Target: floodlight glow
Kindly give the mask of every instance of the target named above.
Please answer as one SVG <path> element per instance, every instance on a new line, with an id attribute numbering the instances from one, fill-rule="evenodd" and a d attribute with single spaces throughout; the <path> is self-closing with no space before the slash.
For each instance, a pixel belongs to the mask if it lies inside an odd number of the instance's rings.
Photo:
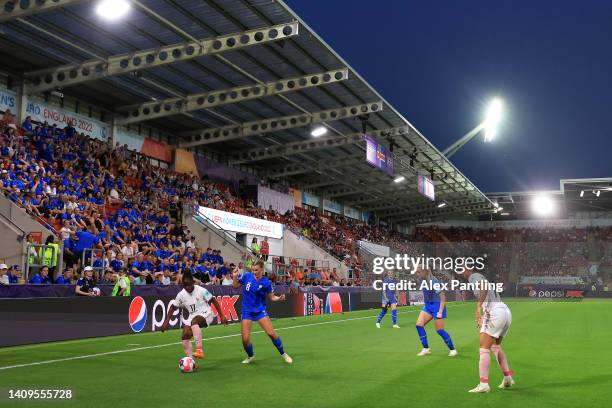
<path id="1" fill-rule="evenodd" d="M 315 137 L 319 137 L 327 133 L 327 128 L 323 126 L 319 126 L 311 131 L 311 136 Z"/>
<path id="2" fill-rule="evenodd" d="M 447 204 L 446 202 L 443 202 L 439 203 L 437 207 L 440 208 L 442 208 L 446 206 Z"/>
<path id="3" fill-rule="evenodd" d="M 103 0 L 98 3 L 96 9 L 96 13 L 101 17 L 107 20 L 112 21 L 117 20 L 123 17 L 127 14 L 131 7 L 130 3 L 126 0 Z"/>
<path id="4" fill-rule="evenodd" d="M 601 192 L 600 190 L 597 190 L 595 194 L 598 198 L 599 197 Z"/>
<path id="5" fill-rule="evenodd" d="M 396 183 L 399 183 L 405 180 L 405 177 L 403 176 L 399 176 L 394 179 L 395 184 Z"/>
<path id="6" fill-rule="evenodd" d="M 488 108 L 487 111 L 484 124 L 485 128 L 485 143 L 493 140 L 497 133 L 499 123 L 502 115 L 503 105 L 500 99 L 496 98 L 493 99 Z"/>
<path id="7" fill-rule="evenodd" d="M 553 215 L 555 211 L 555 207 L 554 203 L 550 197 L 542 195 L 534 197 L 531 203 L 532 210 L 537 216 L 545 217 Z"/>
<path id="8" fill-rule="evenodd" d="M 502 211 L 501 216 L 508 216 L 509 214 L 509 212 L 503 212 Z"/>
<path id="9" fill-rule="evenodd" d="M 584 190 L 581 190 L 580 195 L 581 199 L 584 195 Z"/>

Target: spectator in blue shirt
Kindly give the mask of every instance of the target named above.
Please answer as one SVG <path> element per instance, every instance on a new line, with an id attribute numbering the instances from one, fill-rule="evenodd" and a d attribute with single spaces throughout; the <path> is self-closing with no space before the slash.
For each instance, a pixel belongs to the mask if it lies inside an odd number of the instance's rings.
<path id="1" fill-rule="evenodd" d="M 26 135 L 31 134 L 33 130 L 33 126 L 31 120 L 31 116 L 27 116 L 21 127 L 25 131 Z"/>
<path id="2" fill-rule="evenodd" d="M 18 284 L 21 276 L 21 269 L 19 265 L 16 264 L 11 267 L 13 268 L 9 268 L 8 273 L 9 283 L 12 284 Z"/>
<path id="3" fill-rule="evenodd" d="M 72 284 L 73 274 L 73 269 L 71 268 L 66 268 L 63 272 L 63 274 L 58 277 L 55 282 L 57 284 Z"/>
<path id="4" fill-rule="evenodd" d="M 30 284 L 51 284 L 52 282 L 51 278 L 49 275 L 49 267 L 47 266 L 43 266 L 36 275 L 33 276 L 29 281 Z"/>

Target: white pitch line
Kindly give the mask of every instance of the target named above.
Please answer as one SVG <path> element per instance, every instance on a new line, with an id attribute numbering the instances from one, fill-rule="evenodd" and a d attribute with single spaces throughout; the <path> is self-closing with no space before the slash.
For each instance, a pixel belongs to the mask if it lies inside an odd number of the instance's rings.
<path id="1" fill-rule="evenodd" d="M 28 363 L 0 367 L 0 371 L 4 370 L 41 365 L 70 361 L 123 353 L 164 347 L 181 344 L 181 342 L 174 342 L 165 344 L 139 347 L 121 350 L 112 351 L 72 357 Z M 292 329 L 337 323 L 351 321 L 375 318 L 377 316 L 365 316 L 361 317 L 335 320 L 278 328 L 275 328 L 276 331 L 288 330 Z M 241 336 L 241 333 L 219 336 L 203 339 L 203 341 L 209 341 Z M 414 310 L 411 310 L 399 312 L 398 314 L 410 313 L 420 311 L 418 308 Z M 252 334 L 260 334 L 265 332 L 261 330 L 252 332 Z M 454 307 L 459 306 L 463 304 L 455 304 Z"/>
<path id="2" fill-rule="evenodd" d="M 4 370 L 41 365 L 77 360 L 124 353 L 149 349 L 153 349 L 181 344 L 181 342 L 174 342 L 165 344 L 139 347 L 121 350 L 112 351 L 79 356 L 69 357 L 58 359 L 41 361 L 0 367 L 0 370 Z M 278 331 L 328 324 L 343 322 L 366 319 L 372 319 L 377 316 L 363 316 L 365 317 L 360 317 L 314 323 L 278 328 L 274 329 Z M 241 333 L 213 337 L 202 339 L 205 341 L 217 340 L 241 336 Z M 259 334 L 264 333 L 264 330 L 251 332 L 254 334 Z M 405 311 L 404 313 L 414 312 L 412 311 Z"/>

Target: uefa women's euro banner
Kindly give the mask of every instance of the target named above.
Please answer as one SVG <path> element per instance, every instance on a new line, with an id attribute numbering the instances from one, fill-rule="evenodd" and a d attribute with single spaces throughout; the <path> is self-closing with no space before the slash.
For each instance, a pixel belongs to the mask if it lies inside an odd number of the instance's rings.
<path id="1" fill-rule="evenodd" d="M 76 128 L 79 133 L 83 133 L 94 138 L 105 140 L 110 131 L 108 124 L 58 107 L 46 104 L 41 100 L 35 97 L 28 96 L 26 111 L 26 115 L 31 116 L 33 121 L 42 123 L 46 122 L 52 125 L 56 124 L 60 129 L 70 124 Z M 17 94 L 9 90 L 0 90 L 0 110 L 4 111 L 9 108 L 13 114 L 17 114 Z"/>
<path id="2" fill-rule="evenodd" d="M 46 104 L 34 97 L 29 96 L 27 104 L 26 114 L 32 117 L 33 121 L 42 123 L 47 122 L 50 124 L 56 124 L 60 129 L 70 124 L 80 133 L 83 133 L 91 137 L 103 140 L 107 139 L 109 132 L 109 125 L 105 123 L 88 117 Z"/>
<path id="3" fill-rule="evenodd" d="M 210 221 L 215 225 L 224 230 L 238 233 L 249 234 L 279 239 L 283 238 L 283 231 L 284 225 L 279 223 L 269 221 L 246 216 L 242 215 L 218 210 L 206 207 L 200 206 L 198 210 L 199 215 Z"/>

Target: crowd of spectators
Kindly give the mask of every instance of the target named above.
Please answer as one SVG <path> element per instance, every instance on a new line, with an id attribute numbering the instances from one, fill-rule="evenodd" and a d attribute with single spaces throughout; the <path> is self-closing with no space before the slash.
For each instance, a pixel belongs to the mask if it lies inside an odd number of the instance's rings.
<path id="1" fill-rule="evenodd" d="M 197 204 L 220 210 L 281 222 L 296 218 L 294 214 L 281 215 L 272 209 L 260 209 L 253 201 L 238 198 L 228 186 L 189 174 L 181 174 L 152 164 L 149 159 L 120 145 L 114 146 L 78 133 L 72 126 L 61 128 L 47 123 L 35 125 L 28 116 L 19 129 L 13 118 L 8 111 L 0 123 L 2 134 L 0 142 L 0 188 L 6 197 L 21 207 L 53 232 L 43 244 L 56 245 L 63 240 L 63 271 L 54 271 L 58 259 L 47 259 L 51 253 L 46 250 L 32 250 L 27 254 L 30 265 L 47 264 L 29 278 L 29 283 L 73 282 L 82 272 L 83 252 L 87 263 L 93 265 L 103 283 L 115 280 L 124 269 L 134 284 L 169 284 L 178 282 L 182 273 L 188 270 L 205 283 L 230 284 L 228 277 L 232 269 L 247 270 L 254 256 L 268 256 L 263 254 L 248 254 L 233 263 L 224 260 L 220 250 L 201 247 L 180 222 L 183 205 Z M 342 280 L 335 271 L 312 263 L 306 267 L 274 268 L 270 277 L 278 283 L 297 285 L 354 285 L 356 280 Z M 31 236 L 27 236 L 28 243 L 35 243 Z"/>
<path id="2" fill-rule="evenodd" d="M 272 208 L 262 209 L 254 201 L 240 198 L 229 186 L 196 175 L 178 173 L 154 163 L 148 158 L 121 145 L 112 146 L 107 142 L 85 136 L 69 125 L 64 128 L 46 123 L 34 124 L 29 117 L 19 126 L 8 110 L 0 121 L 0 188 L 6 197 L 23 208 L 53 232 L 44 244 L 56 245 L 63 241 L 63 265 L 76 276 L 82 269 L 83 253 L 92 248 L 92 261 L 103 279 L 111 279 L 125 269 L 135 284 L 174 284 L 187 269 L 204 282 L 228 285 L 228 275 L 233 269 L 247 270 L 253 256 L 247 254 L 241 259 L 225 260 L 218 249 L 202 249 L 181 223 L 183 207 L 197 204 L 220 210 L 283 223 L 290 229 L 313 242 L 347 265 L 350 280 L 342 280 L 335 270 L 315 264 L 297 266 L 278 258 L 272 259 L 271 277 L 278 283 L 294 285 L 352 285 L 361 283 L 364 263 L 357 246 L 359 240 L 385 245 L 399 253 L 414 253 L 419 243 L 488 243 L 497 244 L 513 242 L 554 244 L 555 248 L 546 255 L 528 253 L 522 254 L 527 263 L 523 273 L 535 274 L 567 274 L 585 265 L 588 254 L 585 249 L 588 233 L 587 229 L 490 229 L 419 227 L 409 236 L 389 228 L 309 208 L 299 208 L 281 215 Z M 63 271 L 54 271 L 58 260 L 48 259 L 51 254 L 34 251 L 28 254 L 30 264 L 47 264 L 49 269 L 31 277 L 36 282 L 56 279 L 71 281 Z M 612 228 L 594 231 L 601 240 L 612 241 Z M 506 265 L 511 261 L 492 251 Z M 253 255 L 267 258 L 268 253 Z M 612 259 L 611 250 L 605 254 Z"/>

